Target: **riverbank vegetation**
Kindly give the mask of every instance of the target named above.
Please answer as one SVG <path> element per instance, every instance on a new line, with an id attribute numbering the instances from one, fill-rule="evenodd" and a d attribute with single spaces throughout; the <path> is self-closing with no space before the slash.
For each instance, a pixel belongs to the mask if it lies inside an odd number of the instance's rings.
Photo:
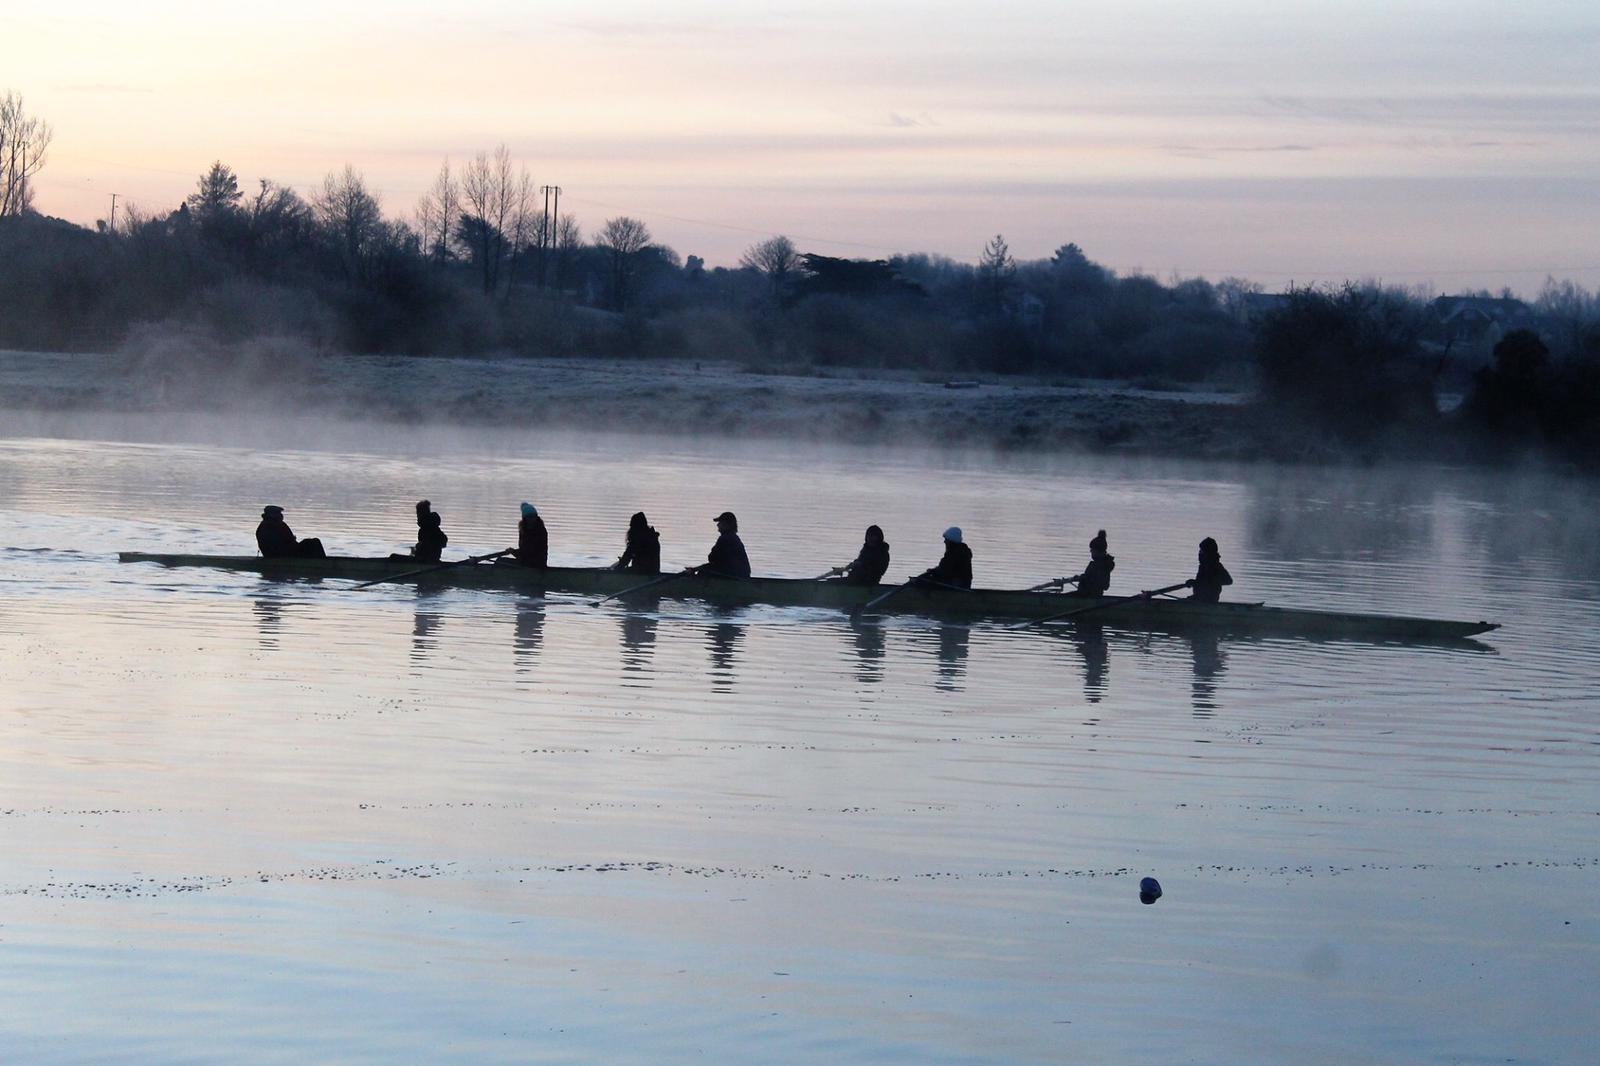
<path id="1" fill-rule="evenodd" d="M 713 267 L 655 241 L 644 222 L 622 215 L 586 225 L 558 208 L 503 148 L 442 169 L 406 218 L 386 209 L 358 170 L 345 165 L 307 194 L 264 178 L 248 189 L 222 161 L 207 168 L 184 203 L 156 208 L 132 205 L 91 229 L 33 213 L 31 187 L 51 133 L 8 94 L 0 128 L 0 145 L 33 142 L 0 177 L 0 347 L 46 351 L 117 351 L 169 332 L 219 349 L 267 337 L 312 353 L 708 359 L 765 372 L 811 372 L 834 367 L 905 370 L 957 378 L 987 375 L 1254 390 L 1260 412 L 1293 452 L 1296 437 L 1317 450 L 1439 450 L 1444 429 L 1451 449 L 1483 456 L 1544 449 L 1592 463 L 1600 379 L 1600 297 L 1570 283 L 1548 282 L 1535 302 L 1484 293 L 1447 297 L 1366 284 L 1268 294 L 1246 281 L 1118 275 L 1069 242 L 1045 260 L 1017 261 L 1001 235 L 986 243 L 971 264 L 917 253 L 874 261 L 811 253 L 782 235 L 753 242 L 737 266 Z"/>

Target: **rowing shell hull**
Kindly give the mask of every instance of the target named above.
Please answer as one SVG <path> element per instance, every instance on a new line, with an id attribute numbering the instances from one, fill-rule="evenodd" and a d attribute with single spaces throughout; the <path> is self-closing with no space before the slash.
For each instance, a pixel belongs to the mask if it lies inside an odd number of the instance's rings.
<path id="1" fill-rule="evenodd" d="M 1201 629 L 1252 634 L 1411 642 L 1447 641 L 1469 637 L 1499 628 L 1491 623 L 1276 608 L 1250 603 L 1203 604 L 1190 600 L 1151 599 L 1126 601 L 1067 598 L 1059 594 L 985 589 L 963 591 L 915 586 L 897 592 L 876 610 L 947 617 L 1043 619 L 1081 608 L 1096 607 L 1082 621 L 1128 628 L 1174 631 Z M 662 597 L 699 600 L 723 606 L 761 605 L 822 607 L 846 610 L 860 607 L 896 586 L 867 587 L 805 579 L 759 578 L 740 581 L 687 575 L 638 594 L 641 598 Z M 568 593 L 606 597 L 650 580 L 636 573 L 599 568 L 553 568 L 537 570 L 513 564 L 458 565 L 403 579 L 421 585 Z M 250 556 L 209 556 L 120 552 L 120 562 L 149 562 L 171 567 L 200 567 L 251 572 L 273 579 L 340 579 L 371 581 L 416 571 L 415 561 L 380 558 L 269 559 Z"/>

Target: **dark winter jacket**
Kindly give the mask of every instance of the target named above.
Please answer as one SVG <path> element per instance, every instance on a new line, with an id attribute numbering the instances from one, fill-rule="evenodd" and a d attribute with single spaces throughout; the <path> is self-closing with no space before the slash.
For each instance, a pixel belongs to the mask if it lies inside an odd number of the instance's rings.
<path id="1" fill-rule="evenodd" d="M 293 557 L 300 554 L 298 541 L 292 530 L 280 516 L 274 519 L 263 518 L 256 530 L 256 539 L 262 556 L 268 558 L 278 558 Z"/>
<path id="2" fill-rule="evenodd" d="M 1193 590 L 1193 598 L 1200 601 L 1214 603 L 1219 601 L 1222 587 L 1234 583 L 1231 575 L 1218 557 L 1201 557 L 1196 576 L 1191 583 Z"/>
<path id="3" fill-rule="evenodd" d="M 546 527 L 541 517 L 536 514 L 520 519 L 518 525 L 518 547 L 515 554 L 518 561 L 524 565 L 541 569 L 547 568 L 548 562 L 548 539 Z"/>
<path id="4" fill-rule="evenodd" d="M 442 529 L 441 519 L 437 512 L 429 512 L 419 527 L 418 542 L 413 550 L 413 557 L 420 562 L 440 562 L 442 551 L 448 544 L 448 538 Z"/>
<path id="5" fill-rule="evenodd" d="M 738 578 L 750 578 L 751 568 L 746 551 L 738 535 L 730 532 L 720 534 L 709 554 L 707 564 L 697 568 L 697 572 L 708 575 Z"/>
<path id="6" fill-rule="evenodd" d="M 1078 576 L 1076 594 L 1081 596 L 1092 597 L 1104 596 L 1108 590 L 1115 563 L 1114 555 L 1105 553 L 1093 558 L 1083 573 Z"/>
<path id="7" fill-rule="evenodd" d="M 628 531 L 625 550 L 617 564 L 618 569 L 628 569 L 637 573 L 652 575 L 660 573 L 660 537 L 654 527 L 646 524 L 631 525 Z"/>
<path id="8" fill-rule="evenodd" d="M 972 551 L 966 544 L 946 541 L 944 554 L 937 566 L 924 572 L 920 578 L 970 589 L 973 580 L 972 561 Z"/>
<path id="9" fill-rule="evenodd" d="M 890 563 L 890 555 L 889 544 L 883 540 L 876 544 L 864 543 L 858 555 L 846 568 L 845 583 L 855 585 L 875 585 L 880 583 Z"/>

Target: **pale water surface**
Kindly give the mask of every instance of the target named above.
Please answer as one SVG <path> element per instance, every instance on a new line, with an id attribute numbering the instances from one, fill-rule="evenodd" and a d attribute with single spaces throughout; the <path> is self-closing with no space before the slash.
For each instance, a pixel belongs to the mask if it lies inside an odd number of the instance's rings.
<path id="1" fill-rule="evenodd" d="M 1596 1061 L 1600 869 L 1600 544 L 1594 487 L 1558 478 L 1412 470 L 1360 473 L 1087 460 L 1052 462 L 584 436 L 401 434 L 360 426 L 114 423 L 69 427 L 31 421 L 0 438 L 0 1061 L 425 1061 L 1578 1063 Z M 531 498 L 547 516 L 556 562 L 608 563 L 635 508 L 661 528 L 669 566 L 703 558 L 718 510 L 738 511 L 757 571 L 808 577 L 850 558 L 869 520 L 885 526 L 899 575 L 932 565 L 946 524 L 966 528 L 982 585 L 1020 586 L 1079 569 L 1095 528 L 1108 528 L 1124 592 L 1183 579 L 1201 535 L 1218 537 L 1241 599 L 1496 620 L 1506 627 L 1477 643 L 1440 647 L 1170 637 L 1117 630 L 1024 632 L 895 616 L 863 623 L 823 610 L 593 607 L 577 597 L 266 581 L 247 575 L 117 564 L 116 550 L 249 552 L 260 505 L 282 503 L 294 528 L 341 553 L 382 553 L 409 542 L 412 501 L 426 494 L 445 517 L 453 557 L 511 544 L 518 501 Z M 1166 887 L 1153 907 L 1137 901 L 1145 875 Z"/>

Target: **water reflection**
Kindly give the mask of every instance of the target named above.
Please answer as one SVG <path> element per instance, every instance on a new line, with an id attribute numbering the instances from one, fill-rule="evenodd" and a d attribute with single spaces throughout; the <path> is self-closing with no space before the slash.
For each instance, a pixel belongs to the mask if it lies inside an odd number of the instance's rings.
<path id="1" fill-rule="evenodd" d="M 436 649 L 438 639 L 434 632 L 441 626 L 444 615 L 433 605 L 441 591 L 436 589 L 418 588 L 416 592 L 414 620 L 410 657 L 413 663 L 422 666 Z"/>
<path id="2" fill-rule="evenodd" d="M 710 661 L 711 691 L 718 693 L 732 692 L 738 647 L 746 627 L 733 621 L 719 620 L 709 625 L 707 643 Z M 724 619 L 732 617 L 730 613 L 718 611 L 713 617 Z"/>
<path id="3" fill-rule="evenodd" d="M 276 598 L 259 595 L 253 599 L 252 612 L 256 624 L 258 644 L 263 650 L 277 650 L 279 646 L 279 637 L 283 626 L 284 602 Z"/>
<path id="4" fill-rule="evenodd" d="M 855 615 L 850 615 L 848 622 L 853 648 L 857 659 L 856 678 L 860 683 L 869 684 L 881 682 L 883 677 L 885 650 L 885 629 L 879 622 L 865 620 Z"/>
<path id="5" fill-rule="evenodd" d="M 539 598 L 523 597 L 518 600 L 515 614 L 513 646 L 513 661 L 519 673 L 528 673 L 536 663 L 538 652 L 542 644 L 546 612 L 544 601 Z"/>
<path id="6" fill-rule="evenodd" d="M 659 621 L 658 616 L 652 611 L 629 610 L 619 616 L 622 651 L 621 668 L 624 675 L 650 675 Z"/>
<path id="7" fill-rule="evenodd" d="M 1213 718 L 1218 708 L 1216 697 L 1217 682 L 1226 671 L 1226 657 L 1217 634 L 1213 633 L 1195 632 L 1186 637 L 1190 645 L 1192 658 L 1193 674 L 1191 699 L 1193 716 L 1197 718 Z"/>
<path id="8" fill-rule="evenodd" d="M 1108 690 L 1109 648 L 1102 625 L 1080 621 L 1071 628 L 1071 640 L 1082 658 L 1084 673 L 1084 691 L 1086 702 L 1093 704 L 1099 703 L 1106 695 Z"/>
<path id="9" fill-rule="evenodd" d="M 965 676 L 971 630 L 968 625 L 945 622 L 940 622 L 937 633 L 938 643 L 938 665 L 937 676 L 934 686 L 937 691 L 954 692 L 962 690 L 962 682 Z"/>

